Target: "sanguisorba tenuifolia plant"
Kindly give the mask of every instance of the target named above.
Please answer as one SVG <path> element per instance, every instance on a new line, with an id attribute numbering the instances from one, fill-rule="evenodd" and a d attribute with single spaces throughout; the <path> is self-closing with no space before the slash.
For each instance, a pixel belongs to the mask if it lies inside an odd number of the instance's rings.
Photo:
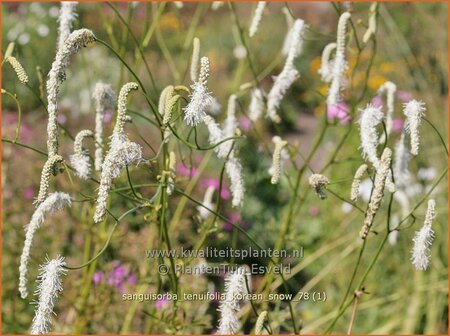
<path id="1" fill-rule="evenodd" d="M 331 332 L 340 329 L 379 333 L 397 331 L 382 320 L 376 322 L 377 329 L 369 329 L 356 317 L 369 291 L 372 298 L 382 299 L 384 272 L 374 281 L 369 278 L 385 253 L 399 258 L 402 271 L 415 271 L 413 291 L 423 291 L 423 272 L 433 272 L 443 234 L 439 205 L 446 199 L 437 192 L 448 169 L 439 174 L 425 169 L 431 155 L 448 148 L 431 117 L 435 107 L 425 92 L 405 95 L 404 79 L 373 77 L 373 63 L 384 56 L 377 48 L 380 12 L 385 5 L 334 4 L 336 24 L 333 34 L 322 34 L 304 12 L 294 10 L 294 5 L 260 2 L 248 7 L 248 25 L 241 23 L 241 4 L 220 2 L 197 4 L 189 24 L 175 16 L 191 15 L 184 2 L 141 4 L 130 4 L 126 18 L 116 4 L 106 4 L 125 31 L 108 23 L 106 32 L 81 27 L 84 20 L 76 11 L 85 5 L 74 2 L 62 2 L 55 28 L 58 34 L 46 83 L 41 80 L 40 103 L 47 113 L 47 152 L 21 142 L 21 98 L 2 87 L 2 93 L 13 100 L 19 112 L 15 139 L 2 138 L 3 142 L 34 150 L 42 155 L 40 182 L 33 213 L 25 228 L 16 284 L 21 297 L 25 301 L 32 286 L 27 279 L 39 270 L 35 286 L 35 314 L 28 316 L 30 334 L 75 332 L 168 333 L 258 334 Z M 308 260 L 283 259 L 277 256 L 256 260 L 268 267 L 290 264 L 293 274 L 259 273 L 251 274 L 253 259 L 193 257 L 182 258 L 172 251 L 190 248 L 197 251 L 210 247 L 295 249 L 304 245 Z M 205 11 L 226 16 L 231 22 L 236 72 L 230 84 L 204 30 L 200 28 Z M 71 118 L 61 118 L 68 105 L 61 102 L 68 82 L 81 80 L 71 66 L 87 67 L 89 87 L 82 87 L 84 99 L 91 100 L 92 114 L 81 116 L 83 126 L 71 135 Z M 40 235 L 58 211 L 60 216 L 76 216 L 77 228 L 70 228 L 76 245 L 82 236 L 85 251 L 78 254 L 73 246 L 54 251 L 56 244 L 40 243 Z M 167 252 L 130 269 L 109 257 L 120 255 L 117 247 L 129 246 L 137 231 L 138 248 Z M 20 85 L 34 92 L 33 79 L 25 57 L 13 56 L 14 45 L 7 48 L 3 60 Z M 277 54 L 270 62 L 260 51 L 266 47 L 272 14 L 286 17 L 287 31 L 278 37 Z M 96 63 L 81 51 L 88 46 L 108 54 L 115 74 L 102 78 L 102 72 L 91 71 Z M 305 127 L 302 110 L 316 110 L 318 122 L 308 126 L 316 140 L 307 142 L 291 129 Z M 114 306 L 113 286 L 121 293 L 121 322 L 114 324 L 98 307 Z M 176 299 L 159 298 L 153 303 L 126 302 L 127 292 L 132 285 L 136 294 L 176 295 Z M 177 29 L 187 23 L 185 40 L 173 55 L 174 40 L 164 37 L 164 28 Z M 136 8 L 147 6 L 143 36 L 138 35 L 132 22 Z M 212 300 L 191 303 L 181 297 L 185 291 L 220 294 Z M 320 283 L 331 270 L 344 279 L 330 281 L 335 292 L 330 296 Z M 292 297 L 275 303 L 255 295 L 294 293 Z M 220 263 L 234 268 L 225 268 L 210 278 L 204 268 Z M 158 71 L 154 51 L 159 50 L 169 70 Z M 73 308 L 54 321 L 56 313 L 69 302 Z M 387 266 L 392 277 L 397 267 L 393 256 Z M 309 310 L 319 294 L 321 308 Z M 427 149 L 433 141 L 440 145 L 433 153 Z M 187 274 L 185 267 L 203 271 L 198 274 Z M 398 240 L 409 247 L 403 255 Z M 320 256 L 340 255 L 325 262 Z M 354 10 L 361 5 L 369 13 Z M 74 102 L 70 108 L 77 110 L 80 103 Z M 125 227 L 125 217 L 134 223 Z M 308 321 L 319 310 L 320 316 Z M 328 245 L 315 247 L 317 241 Z"/>

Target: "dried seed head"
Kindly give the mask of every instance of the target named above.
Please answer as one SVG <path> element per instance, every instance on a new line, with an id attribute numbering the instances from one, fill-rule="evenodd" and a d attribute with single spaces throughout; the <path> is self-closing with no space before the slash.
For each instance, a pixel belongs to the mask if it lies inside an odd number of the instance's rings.
<path id="1" fill-rule="evenodd" d="M 27 84 L 28 82 L 28 78 L 27 74 L 25 70 L 18 60 L 14 57 L 13 56 L 9 56 L 5 58 L 5 61 L 9 63 L 15 72 L 19 80 L 22 84 Z"/>
<path id="2" fill-rule="evenodd" d="M 431 227 L 436 216 L 435 206 L 436 206 L 435 200 L 431 199 L 428 201 L 428 205 L 425 219 L 424 224 L 420 231 L 416 232 L 415 236 L 413 239 L 414 244 L 411 252 L 412 254 L 411 259 L 412 263 L 416 269 L 422 271 L 426 270 L 431 262 L 430 248 L 432 244 L 434 237 L 434 231 Z"/>
<path id="3" fill-rule="evenodd" d="M 309 178 L 309 183 L 315 192 L 319 197 L 319 198 L 323 200 L 327 197 L 325 190 L 328 184 L 329 184 L 329 180 L 326 176 L 319 174 L 312 174 Z"/>
<path id="4" fill-rule="evenodd" d="M 37 230 L 44 222 L 47 214 L 52 214 L 61 210 L 66 206 L 71 206 L 71 201 L 70 196 L 66 193 L 60 192 L 56 192 L 49 195 L 37 208 L 33 214 L 31 219 L 25 230 L 25 241 L 20 261 L 19 274 L 20 272 L 19 285 L 19 290 L 22 298 L 28 297 L 27 284 L 28 262 L 30 258 L 30 253 L 34 235 Z"/>

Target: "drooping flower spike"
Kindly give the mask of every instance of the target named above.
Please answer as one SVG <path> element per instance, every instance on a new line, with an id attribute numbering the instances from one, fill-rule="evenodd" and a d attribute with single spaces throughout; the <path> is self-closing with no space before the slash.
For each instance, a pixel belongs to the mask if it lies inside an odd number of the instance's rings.
<path id="1" fill-rule="evenodd" d="M 66 193 L 60 192 L 56 192 L 49 195 L 37 208 L 33 214 L 31 219 L 25 230 L 25 241 L 20 261 L 19 274 L 20 272 L 19 287 L 19 291 L 22 298 L 26 298 L 28 294 L 27 285 L 28 262 L 30 258 L 31 247 L 35 233 L 44 222 L 47 215 L 52 214 L 61 210 L 67 206 L 71 206 L 71 197 Z"/>

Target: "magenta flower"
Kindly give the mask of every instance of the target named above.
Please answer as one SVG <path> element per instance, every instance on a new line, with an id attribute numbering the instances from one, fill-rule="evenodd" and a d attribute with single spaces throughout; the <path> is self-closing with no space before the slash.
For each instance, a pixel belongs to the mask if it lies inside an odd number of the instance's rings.
<path id="1" fill-rule="evenodd" d="M 247 228 L 250 226 L 248 222 L 242 220 L 240 212 L 233 212 L 233 213 L 227 215 L 229 221 L 243 228 Z M 227 222 L 225 222 L 224 221 L 223 226 L 224 231 L 229 232 L 231 232 L 233 229 L 233 225 Z"/>
<path id="2" fill-rule="evenodd" d="M 327 107 L 327 117 L 329 121 L 339 120 L 339 121 L 341 125 L 345 125 L 349 123 L 350 121 L 349 108 L 347 104 L 343 102 L 340 102 L 334 105 L 328 106 Z"/>
<path id="3" fill-rule="evenodd" d="M 404 121 L 402 119 L 398 118 L 394 118 L 392 122 L 392 128 L 393 132 L 399 133 L 402 132 L 404 124 Z"/>
<path id="4" fill-rule="evenodd" d="M 377 108 L 382 106 L 383 104 L 383 100 L 381 96 L 378 95 L 374 97 L 371 102 L 373 106 Z"/>
<path id="5" fill-rule="evenodd" d="M 413 95 L 409 92 L 400 90 L 396 92 L 397 98 L 401 101 L 405 103 L 408 102 L 413 99 Z"/>
<path id="6" fill-rule="evenodd" d="M 99 272 L 95 272 L 93 276 L 93 283 L 95 284 L 99 284 L 102 280 L 104 276 L 104 273 L 101 271 L 97 271 Z"/>
<path id="7" fill-rule="evenodd" d="M 158 299 L 155 303 L 155 308 L 158 310 L 164 309 L 169 303 L 170 302 L 166 299 Z"/>
<path id="8" fill-rule="evenodd" d="M 241 116 L 239 119 L 240 128 L 244 131 L 247 131 L 251 129 L 252 128 L 252 124 L 251 120 L 247 117 L 245 116 Z"/>
<path id="9" fill-rule="evenodd" d="M 28 187 L 26 187 L 23 193 L 24 198 L 27 200 L 31 200 L 33 198 L 34 192 L 34 188 L 30 186 Z"/>
<path id="10" fill-rule="evenodd" d="M 318 215 L 320 211 L 318 207 L 313 206 L 309 208 L 308 213 L 311 215 L 309 216 L 316 217 Z"/>
<path id="11" fill-rule="evenodd" d="M 201 186 L 205 188 L 205 189 L 211 186 L 212 187 L 217 191 L 219 190 L 220 184 L 220 180 L 216 178 L 206 178 L 201 181 Z M 227 200 L 231 197 L 231 195 L 230 191 L 228 188 L 225 183 L 225 182 L 222 183 L 221 198 Z"/>
<path id="12" fill-rule="evenodd" d="M 136 274 L 130 274 L 127 279 L 127 283 L 131 285 L 136 285 L 138 281 L 138 278 Z"/>
<path id="13" fill-rule="evenodd" d="M 111 121 L 113 117 L 113 111 L 111 109 L 107 109 L 104 114 L 103 121 L 105 123 L 107 123 Z"/>
<path id="14" fill-rule="evenodd" d="M 194 176 L 197 174 L 197 170 L 195 167 L 191 167 L 191 168 L 185 166 L 184 163 L 180 162 L 177 162 L 176 165 L 176 170 L 178 175 L 185 176 L 193 177 Z"/>

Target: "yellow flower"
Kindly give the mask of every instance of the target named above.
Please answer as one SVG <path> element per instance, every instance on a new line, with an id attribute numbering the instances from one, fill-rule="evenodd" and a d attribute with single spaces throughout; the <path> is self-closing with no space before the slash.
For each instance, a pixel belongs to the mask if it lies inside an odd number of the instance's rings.
<path id="1" fill-rule="evenodd" d="M 171 12 L 162 15 L 162 16 L 159 22 L 160 29 L 165 30 L 177 30 L 181 29 L 182 25 L 180 20 Z"/>
<path id="2" fill-rule="evenodd" d="M 310 65 L 310 69 L 311 73 L 317 73 L 320 67 L 321 63 L 321 59 L 320 57 L 316 57 L 311 61 Z"/>
<path id="3" fill-rule="evenodd" d="M 393 63 L 382 63 L 380 66 L 380 71 L 385 74 L 386 74 L 390 73 L 394 71 L 395 67 Z"/>
<path id="4" fill-rule="evenodd" d="M 370 76 L 368 80 L 368 87 L 373 90 L 377 90 L 381 85 L 387 81 L 387 80 L 384 76 L 380 75 L 372 75 L 374 76 Z"/>

